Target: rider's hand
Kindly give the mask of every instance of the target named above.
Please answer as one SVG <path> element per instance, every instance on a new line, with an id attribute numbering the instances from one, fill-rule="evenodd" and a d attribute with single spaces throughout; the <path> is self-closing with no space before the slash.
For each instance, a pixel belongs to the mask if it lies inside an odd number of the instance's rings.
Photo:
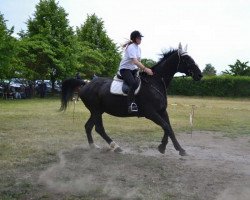
<path id="1" fill-rule="evenodd" d="M 145 72 L 149 75 L 153 75 L 153 71 L 149 68 L 145 67 L 144 72 Z"/>

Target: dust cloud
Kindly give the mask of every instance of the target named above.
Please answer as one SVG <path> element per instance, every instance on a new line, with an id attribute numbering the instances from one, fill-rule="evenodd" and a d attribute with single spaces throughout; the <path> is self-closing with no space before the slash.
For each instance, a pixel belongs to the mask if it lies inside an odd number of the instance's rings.
<path id="1" fill-rule="evenodd" d="M 180 157 L 171 143 L 167 145 L 166 155 L 160 154 L 156 148 L 158 144 L 154 142 L 137 145 L 132 143 L 123 143 L 121 147 L 125 150 L 121 155 L 110 151 L 104 148 L 91 150 L 88 146 L 76 146 L 71 149 L 60 151 L 58 155 L 60 160 L 59 162 L 54 164 L 40 174 L 38 182 L 46 187 L 48 191 L 58 194 L 77 195 L 87 196 L 98 200 L 109 199 L 168 199 L 189 200 L 193 199 L 208 200 L 230 200 L 237 199 L 242 200 L 250 196 L 248 188 L 250 187 L 250 137 L 230 138 L 225 138 L 221 133 L 203 132 L 195 132 L 192 137 L 186 134 L 182 134 L 178 136 L 183 146 L 187 151 L 189 156 L 185 157 Z"/>
<path id="2" fill-rule="evenodd" d="M 72 175 L 72 169 L 66 166 L 67 160 L 65 154 L 69 153 L 65 150 L 61 150 L 58 155 L 60 162 L 50 167 L 45 171 L 41 173 L 38 183 L 41 184 L 46 185 L 49 190 L 54 192 L 63 194 L 67 193 L 78 194 L 85 194 L 94 195 L 96 192 L 101 194 L 107 196 L 114 198 L 121 198 L 121 196 L 125 199 L 130 199 L 137 198 L 140 196 L 139 192 L 137 188 L 126 189 L 117 187 L 117 184 L 112 180 L 116 180 L 122 172 L 118 171 L 118 172 L 114 171 L 107 176 L 104 172 L 104 177 L 100 178 L 103 174 L 102 175 L 102 171 L 109 170 L 108 168 L 102 166 L 102 170 L 97 170 L 94 175 L 82 173 L 77 176 L 78 174 Z M 86 158 L 83 163 L 84 167 L 88 170 L 90 165 L 91 165 L 89 157 L 93 156 L 96 153 L 101 153 L 96 150 L 91 150 L 87 147 L 81 146 L 77 146 L 71 150 L 74 151 L 79 151 L 80 150 L 84 152 L 86 156 Z M 106 148 L 104 151 L 108 151 Z"/>

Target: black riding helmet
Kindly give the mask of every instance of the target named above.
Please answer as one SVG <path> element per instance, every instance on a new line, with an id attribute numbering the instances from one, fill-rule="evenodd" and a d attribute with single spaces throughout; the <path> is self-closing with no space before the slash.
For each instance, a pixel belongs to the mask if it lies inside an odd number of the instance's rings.
<path id="1" fill-rule="evenodd" d="M 130 36 L 130 41 L 131 39 L 134 43 L 135 42 L 136 38 L 141 37 L 143 37 L 141 33 L 138 31 L 133 31 Z"/>

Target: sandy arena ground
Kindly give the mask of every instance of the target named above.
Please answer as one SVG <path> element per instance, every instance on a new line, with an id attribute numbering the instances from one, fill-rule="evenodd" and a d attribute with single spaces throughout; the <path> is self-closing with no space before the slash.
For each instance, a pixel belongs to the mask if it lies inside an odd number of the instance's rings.
<path id="1" fill-rule="evenodd" d="M 83 195 L 99 200 L 112 199 L 148 199 L 159 200 L 163 199 L 188 200 L 250 200 L 250 136 L 243 136 L 236 138 L 223 137 L 222 133 L 202 132 L 194 132 L 192 135 L 188 134 L 177 134 L 180 143 L 187 152 L 188 156 L 182 157 L 175 151 L 171 142 L 167 146 L 166 152 L 163 156 L 157 150 L 158 143 L 145 143 L 139 147 L 132 143 L 116 142 L 125 150 L 121 153 L 117 153 L 110 151 L 104 141 L 100 145 L 102 149 L 96 150 L 90 150 L 87 145 L 74 147 L 68 150 L 62 150 L 59 154 L 60 162 L 54 164 L 40 174 L 38 182 L 50 193 L 54 193 L 57 197 L 69 194 L 79 198 Z"/>

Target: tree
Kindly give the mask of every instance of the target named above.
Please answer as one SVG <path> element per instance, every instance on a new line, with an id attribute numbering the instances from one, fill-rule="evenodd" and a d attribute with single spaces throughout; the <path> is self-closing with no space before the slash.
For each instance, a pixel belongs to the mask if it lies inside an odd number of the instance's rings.
<path id="1" fill-rule="evenodd" d="M 7 28 L 6 24 L 6 20 L 5 20 L 3 15 L 0 12 L 0 79 L 7 79 L 12 78 L 15 76 L 17 68 L 15 67 L 17 66 L 16 53 L 17 47 L 16 49 L 17 42 L 16 40 L 12 35 L 14 31 L 14 27 L 13 27 L 10 29 Z"/>
<path id="2" fill-rule="evenodd" d="M 104 65 L 103 67 L 104 59 L 105 59 L 101 51 L 94 49 L 90 48 L 91 44 L 90 44 L 87 42 L 79 42 L 80 46 L 78 56 L 78 60 L 80 64 L 78 71 L 79 72 L 83 75 L 83 77 L 90 79 L 96 74 L 102 74 L 104 70 Z"/>
<path id="3" fill-rule="evenodd" d="M 69 26 L 69 22 L 67 18 L 67 14 L 63 8 L 58 5 L 54 0 L 41 0 L 36 6 L 36 10 L 33 18 L 28 19 L 27 24 L 27 31 L 25 34 L 23 31 L 20 33 L 21 39 L 21 47 L 20 56 L 24 64 L 34 76 L 34 78 L 46 79 L 50 79 L 52 82 L 52 88 L 56 79 L 63 79 L 76 73 L 77 65 L 77 60 L 76 53 L 77 49 L 76 40 L 72 27 Z"/>
<path id="4" fill-rule="evenodd" d="M 55 55 L 47 39 L 40 34 L 38 34 L 31 37 L 27 37 L 22 39 L 19 43 L 19 56 L 23 62 L 26 67 L 26 69 L 23 73 L 26 78 L 31 79 L 45 79 L 50 78 L 50 68 L 52 64 L 53 66 L 53 58 Z"/>
<path id="5" fill-rule="evenodd" d="M 100 19 L 94 14 L 88 15 L 86 21 L 81 27 L 77 27 L 77 35 L 78 39 L 81 43 L 82 49 L 86 51 L 81 54 L 80 61 L 82 65 L 82 71 L 86 72 L 90 72 L 92 70 L 92 75 L 96 73 L 103 76 L 113 76 L 116 72 L 118 68 L 121 58 L 121 54 L 118 49 L 115 43 L 108 37 L 106 32 L 104 28 L 104 22 Z M 85 52 L 91 52 L 89 54 Z M 90 58 L 91 55 L 91 60 Z"/>
<path id="6" fill-rule="evenodd" d="M 151 67 L 155 65 L 156 63 L 154 60 L 145 58 L 143 59 L 141 59 L 142 64 L 146 66 L 147 67 Z"/>
<path id="7" fill-rule="evenodd" d="M 203 69 L 202 74 L 205 76 L 215 76 L 216 75 L 216 71 L 214 67 L 210 64 L 206 64 L 205 68 Z"/>
<path id="8" fill-rule="evenodd" d="M 223 71 L 223 74 L 227 74 L 237 76 L 250 76 L 250 66 L 246 65 L 249 63 L 247 62 L 241 62 L 241 61 L 237 59 L 237 60 L 234 65 L 229 65 L 230 69 L 231 70 L 227 71 L 229 70 Z"/>

